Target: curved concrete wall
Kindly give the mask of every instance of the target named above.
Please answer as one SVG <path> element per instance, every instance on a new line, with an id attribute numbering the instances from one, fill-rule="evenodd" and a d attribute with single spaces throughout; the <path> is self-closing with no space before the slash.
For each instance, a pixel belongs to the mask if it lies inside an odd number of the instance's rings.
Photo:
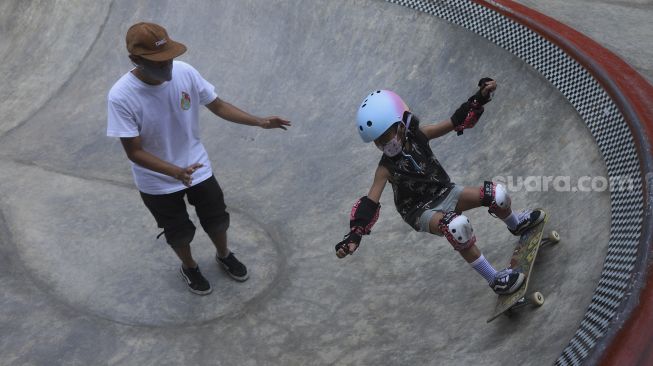
<path id="1" fill-rule="evenodd" d="M 642 132 L 637 128 L 638 121 L 627 120 L 620 110 L 629 109 L 629 102 L 617 104 L 593 75 L 597 70 L 582 66 L 574 57 L 534 31 L 489 8 L 500 9 L 504 5 L 493 2 L 448 1 L 389 0 L 390 1 L 441 17 L 475 32 L 516 55 L 540 72 L 565 96 L 583 118 L 595 139 L 606 163 L 610 177 L 632 177 L 637 182 L 632 190 L 613 192 L 611 196 L 612 218 L 610 241 L 602 275 L 589 308 L 575 335 L 556 362 L 557 365 L 579 364 L 586 360 L 602 337 L 606 336 L 611 323 L 624 307 L 633 285 L 633 273 L 646 270 L 646 262 L 637 261 L 648 250 L 647 229 L 643 234 L 642 227 L 650 227 L 650 216 L 646 217 L 647 222 L 642 224 L 647 193 L 642 184 L 646 170 L 641 154 L 651 154 L 633 141 L 633 135 Z M 506 14 L 513 10 L 505 7 Z M 605 343 L 598 351 L 605 348 Z"/>
<path id="2" fill-rule="evenodd" d="M 11 1 L 0 2 L 0 28 L 3 34 L 0 44 L 0 60 L 3 70 L 0 74 L 0 110 L 4 111 L 0 124 L 0 134 L 9 131 L 30 118 L 52 98 L 56 96 L 58 92 L 79 68 L 102 30 L 109 12 L 109 2 L 80 2 L 39 0 L 35 1 Z"/>

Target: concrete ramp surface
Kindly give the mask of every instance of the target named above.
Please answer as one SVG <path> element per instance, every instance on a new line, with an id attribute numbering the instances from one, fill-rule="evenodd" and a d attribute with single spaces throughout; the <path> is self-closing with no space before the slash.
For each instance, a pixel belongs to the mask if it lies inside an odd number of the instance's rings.
<path id="1" fill-rule="evenodd" d="M 312 2 L 295 0 L 59 2 L 6 0 L 0 4 L 1 40 L 0 148 L 0 365 L 96 364 L 145 365 L 460 365 L 553 364 L 572 338 L 592 298 L 606 254 L 611 226 L 610 192 L 598 186 L 586 192 L 573 192 L 580 177 L 607 177 L 606 165 L 588 128 L 566 98 L 539 73 L 508 51 L 455 24 L 396 4 L 370 0 Z M 350 206 L 369 189 L 380 154 L 372 144 L 363 144 L 355 130 L 355 111 L 366 93 L 380 88 L 397 91 L 425 124 L 446 119 L 474 91 L 479 77 L 496 78 L 499 88 L 478 125 L 461 136 L 450 134 L 431 142 L 432 149 L 456 183 L 475 187 L 492 178 L 512 182 L 513 208 L 544 207 L 551 216 L 547 227 L 561 232 L 562 244 L 541 250 L 530 286 L 546 295 L 545 306 L 485 324 L 497 300 L 487 285 L 442 238 L 412 231 L 395 211 L 390 186 L 383 195 L 380 220 L 354 256 L 338 261 L 333 247 L 347 231 Z M 213 245 L 200 229 L 191 245 L 197 261 L 215 290 L 207 297 L 194 296 L 178 277 L 178 260 L 167 246 L 134 187 L 128 161 L 118 139 L 106 138 L 106 94 L 115 81 L 131 68 L 123 38 L 129 26 L 140 21 L 158 22 L 189 49 L 180 59 L 193 65 L 217 90 L 220 97 L 256 115 L 280 115 L 294 122 L 289 131 L 270 131 L 227 123 L 204 111 L 201 115 L 202 136 L 231 213 L 230 246 L 251 271 L 248 282 L 231 281 L 213 261 Z M 515 239 L 501 222 L 480 209 L 468 212 L 484 254 L 497 268 L 507 265 Z M 541 187 L 537 177 L 568 177 L 570 185 Z M 525 177 L 535 177 L 525 186 L 517 186 Z"/>

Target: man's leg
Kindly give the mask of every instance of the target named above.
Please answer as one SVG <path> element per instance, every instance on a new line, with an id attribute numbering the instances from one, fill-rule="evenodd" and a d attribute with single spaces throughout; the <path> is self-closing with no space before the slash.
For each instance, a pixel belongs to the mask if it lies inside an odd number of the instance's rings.
<path id="1" fill-rule="evenodd" d="M 182 265 L 179 271 L 181 276 L 187 284 L 190 291 L 197 294 L 204 295 L 211 293 L 212 289 L 210 285 L 200 272 L 199 267 L 192 256 L 190 245 L 195 233 L 195 227 L 188 217 L 184 200 L 184 190 L 170 194 L 160 195 L 152 195 L 141 192 L 141 196 L 143 201 L 154 217 L 159 227 L 163 228 L 165 237 L 167 242 L 182 263 Z"/>
<path id="2" fill-rule="evenodd" d="M 223 193 L 216 179 L 214 176 L 192 187 L 187 190 L 188 198 L 189 203 L 194 206 L 202 227 L 209 237 L 216 248 L 218 256 L 222 258 L 227 257 L 230 252 L 228 248 L 227 232 L 230 222 L 230 217 L 227 211 Z"/>
<path id="3" fill-rule="evenodd" d="M 249 276 L 246 266 L 238 260 L 232 252 L 228 249 L 227 242 L 227 230 L 219 231 L 211 233 L 207 232 L 217 250 L 215 259 L 217 263 L 221 265 L 227 273 L 234 279 L 238 281 L 246 281 Z"/>
<path id="4" fill-rule="evenodd" d="M 248 274 L 246 266 L 242 264 L 228 248 L 227 237 L 227 231 L 230 221 L 230 217 L 227 211 L 224 201 L 223 193 L 216 179 L 213 176 L 208 179 L 189 189 L 188 192 L 188 199 L 190 204 L 194 205 L 201 224 L 204 230 L 210 238 L 216 248 L 216 262 L 221 265 L 231 277 L 239 281 L 244 281 L 248 279 Z"/>
<path id="5" fill-rule="evenodd" d="M 191 254 L 190 245 L 195 233 L 195 227 L 188 215 L 184 198 L 184 191 L 169 194 L 157 195 L 148 194 L 141 192 L 141 197 L 145 205 L 154 217 L 157 223 L 158 227 L 163 229 L 166 240 L 178 257 L 187 268 L 193 268 L 197 266 Z"/>
<path id="6" fill-rule="evenodd" d="M 193 257 L 191 251 L 190 244 L 184 244 L 176 247 L 172 247 L 173 250 L 180 260 L 181 260 L 182 264 L 186 269 L 191 268 L 195 268 L 198 266 Z"/>
<path id="7" fill-rule="evenodd" d="M 190 242 L 187 243 L 171 246 L 173 250 L 182 262 L 182 266 L 179 271 L 182 278 L 187 284 L 191 292 L 201 295 L 206 295 L 212 292 L 210 284 L 202 274 L 197 263 L 194 260 L 191 253 Z"/>
<path id="8" fill-rule="evenodd" d="M 208 234 L 217 251 L 217 255 L 221 258 L 226 258 L 230 253 L 227 243 L 227 229 L 222 231 L 218 231 Z"/>

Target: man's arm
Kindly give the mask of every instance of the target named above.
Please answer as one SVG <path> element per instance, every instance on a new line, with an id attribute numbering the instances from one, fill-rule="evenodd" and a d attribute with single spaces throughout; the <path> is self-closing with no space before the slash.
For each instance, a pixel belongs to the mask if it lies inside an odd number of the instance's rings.
<path id="1" fill-rule="evenodd" d="M 120 138 L 121 142 L 129 160 L 145 168 L 174 178 L 179 180 L 188 187 L 190 187 L 192 183 L 192 174 L 198 169 L 204 165 L 197 163 L 185 168 L 182 168 L 167 162 L 142 149 L 141 140 L 141 136 L 126 138 Z"/>
<path id="2" fill-rule="evenodd" d="M 290 122 L 275 116 L 262 118 L 254 116 L 225 101 L 224 101 L 219 98 L 217 98 L 205 106 L 217 116 L 228 121 L 244 125 L 261 127 L 266 129 L 279 128 L 286 130 L 286 126 L 291 126 Z"/>

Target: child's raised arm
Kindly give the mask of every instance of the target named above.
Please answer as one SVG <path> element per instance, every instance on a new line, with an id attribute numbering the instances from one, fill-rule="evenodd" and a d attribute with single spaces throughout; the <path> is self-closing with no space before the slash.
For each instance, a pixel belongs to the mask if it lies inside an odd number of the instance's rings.
<path id="1" fill-rule="evenodd" d="M 483 113 L 485 104 L 492 100 L 492 95 L 497 87 L 497 83 L 493 79 L 485 77 L 478 82 L 479 91 L 472 96 L 455 111 L 451 118 L 431 125 L 424 126 L 420 128 L 429 140 L 442 136 L 454 130 L 457 131 L 458 135 L 462 135 L 464 129 L 473 128 Z"/>
<path id="2" fill-rule="evenodd" d="M 440 137 L 454 130 L 454 126 L 451 120 L 452 119 L 448 119 L 434 124 L 422 126 L 421 125 L 420 129 L 425 135 L 429 140 Z"/>
<path id="3" fill-rule="evenodd" d="M 379 165 L 375 173 L 373 184 L 369 191 L 367 196 L 362 197 L 353 205 L 350 217 L 350 232 L 345 235 L 344 239 L 335 246 L 336 254 L 338 258 L 342 258 L 355 252 L 360 244 L 363 235 L 367 235 L 371 233 L 371 229 L 376 222 L 380 212 L 380 205 L 379 203 L 381 195 L 390 176 L 389 171 L 384 167 Z"/>

